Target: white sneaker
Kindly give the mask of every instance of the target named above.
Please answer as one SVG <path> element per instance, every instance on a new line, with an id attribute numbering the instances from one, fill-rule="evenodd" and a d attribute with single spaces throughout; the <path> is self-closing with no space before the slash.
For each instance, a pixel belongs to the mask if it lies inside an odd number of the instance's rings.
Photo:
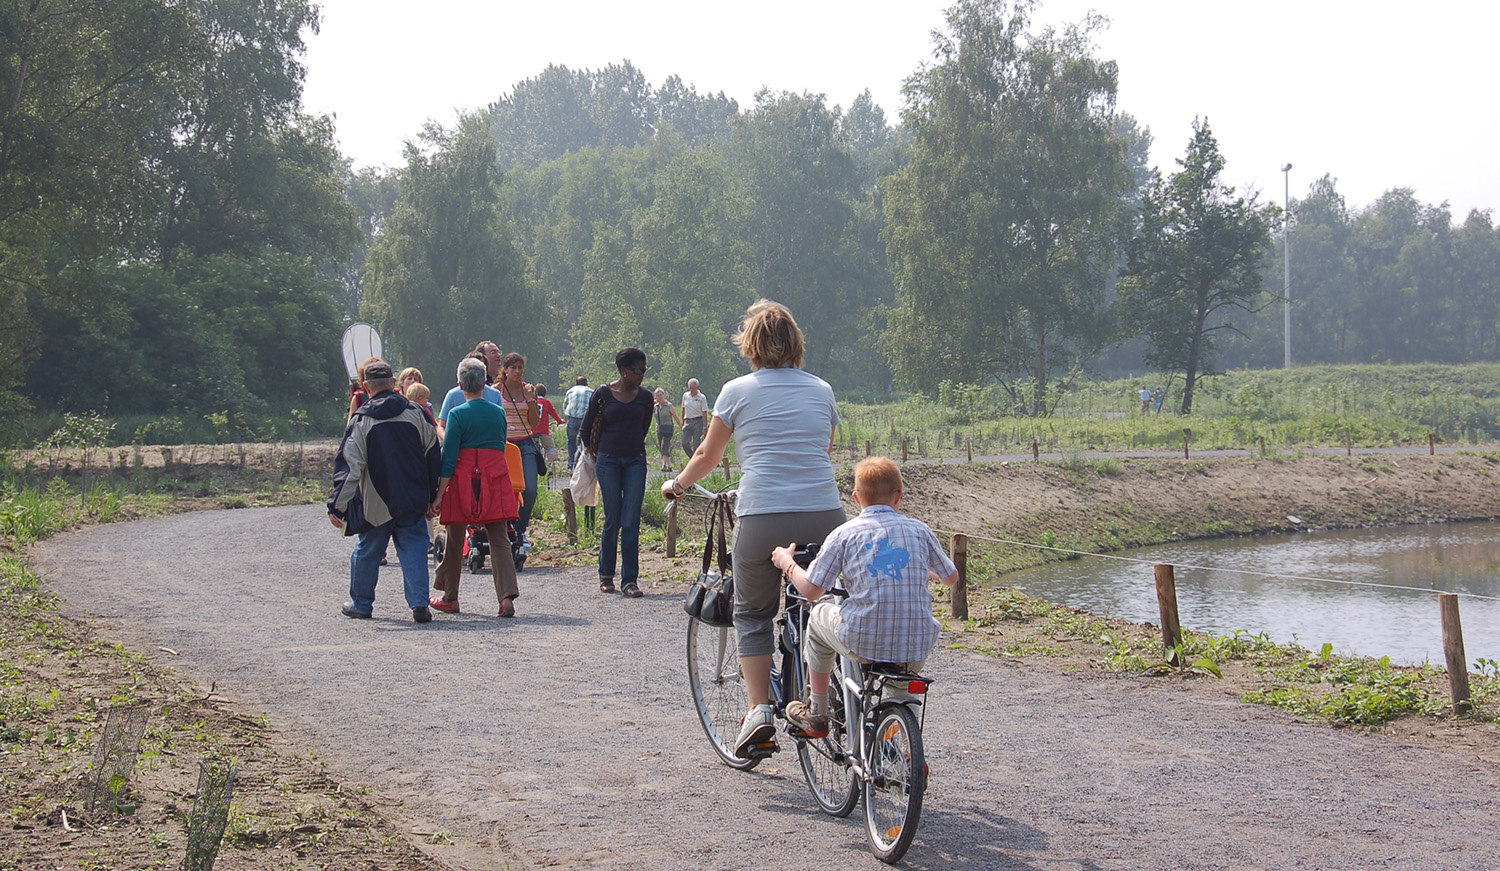
<path id="1" fill-rule="evenodd" d="M 749 751 L 756 745 L 768 743 L 775 744 L 774 707 L 768 704 L 763 704 L 752 708 L 742 721 L 742 726 L 735 745 L 735 754 L 741 758 L 749 758 Z"/>

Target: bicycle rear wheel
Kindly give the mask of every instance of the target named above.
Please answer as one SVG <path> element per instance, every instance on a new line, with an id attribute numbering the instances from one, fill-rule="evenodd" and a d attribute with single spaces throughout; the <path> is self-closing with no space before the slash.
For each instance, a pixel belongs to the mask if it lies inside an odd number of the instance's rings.
<path id="1" fill-rule="evenodd" d="M 713 626 L 690 617 L 687 632 L 687 657 L 690 687 L 700 723 L 714 750 L 725 764 L 740 770 L 749 770 L 758 765 L 762 757 L 740 758 L 734 754 L 734 745 L 746 707 L 746 694 L 738 657 L 736 640 L 732 628 Z"/>
<path id="2" fill-rule="evenodd" d="M 898 862 L 909 848 L 915 836 L 925 789 L 926 767 L 919 725 L 914 714 L 905 704 L 887 704 L 878 711 L 873 732 L 869 737 L 870 776 L 863 788 L 867 834 L 871 850 L 877 858 L 886 863 Z"/>
<path id="3" fill-rule="evenodd" d="M 831 720 L 829 734 L 822 738 L 804 738 L 797 741 L 798 754 L 802 769 L 814 798 L 822 811 L 836 817 L 846 817 L 858 803 L 859 793 L 855 788 L 855 775 L 850 764 L 850 745 L 843 694 L 836 683 L 830 689 L 830 706 Z M 837 680 L 841 669 L 836 665 L 832 676 Z"/>

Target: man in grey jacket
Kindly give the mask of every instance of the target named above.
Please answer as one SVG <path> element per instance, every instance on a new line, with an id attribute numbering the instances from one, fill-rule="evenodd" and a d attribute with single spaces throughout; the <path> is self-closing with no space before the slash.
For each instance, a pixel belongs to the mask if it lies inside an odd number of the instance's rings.
<path id="1" fill-rule="evenodd" d="M 359 538 L 351 556 L 350 600 L 342 606 L 343 615 L 353 618 L 371 617 L 380 560 L 393 538 L 404 579 L 405 598 L 417 623 L 430 622 L 427 519 L 435 496 L 441 469 L 441 447 L 435 429 L 422 410 L 396 391 L 392 367 L 381 359 L 365 366 L 363 388 L 371 398 L 350 417 L 334 466 L 333 490 L 327 504 L 331 525 Z"/>

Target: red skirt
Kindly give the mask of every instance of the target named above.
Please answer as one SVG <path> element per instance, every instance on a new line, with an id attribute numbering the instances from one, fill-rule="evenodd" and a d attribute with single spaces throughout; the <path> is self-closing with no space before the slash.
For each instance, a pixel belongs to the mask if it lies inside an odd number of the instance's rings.
<path id="1" fill-rule="evenodd" d="M 445 492 L 440 508 L 440 522 L 445 525 L 480 525 L 514 520 L 519 517 L 518 502 L 511 482 L 509 468 L 504 448 L 465 448 L 460 451 L 457 466 Z"/>

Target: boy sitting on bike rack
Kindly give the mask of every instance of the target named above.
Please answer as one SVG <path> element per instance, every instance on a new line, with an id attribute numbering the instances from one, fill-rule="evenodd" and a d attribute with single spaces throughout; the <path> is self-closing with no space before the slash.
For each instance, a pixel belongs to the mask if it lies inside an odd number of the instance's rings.
<path id="1" fill-rule="evenodd" d="M 827 736 L 830 722 L 829 685 L 837 654 L 861 663 L 878 662 L 898 664 L 906 673 L 918 673 L 938 638 L 940 625 L 933 615 L 929 578 L 951 586 L 958 580 L 958 571 L 927 524 L 896 511 L 904 491 L 900 470 L 891 459 L 870 456 L 855 467 L 854 497 L 862 512 L 830 533 L 811 566 L 805 571 L 794 563 L 795 544 L 773 550 L 772 561 L 812 605 L 803 648 L 810 672 L 808 701 L 790 701 L 785 710 L 786 719 L 809 737 Z M 841 579 L 848 598 L 842 602 L 820 598 Z M 904 685 L 895 685 L 894 695 L 905 695 Z"/>

